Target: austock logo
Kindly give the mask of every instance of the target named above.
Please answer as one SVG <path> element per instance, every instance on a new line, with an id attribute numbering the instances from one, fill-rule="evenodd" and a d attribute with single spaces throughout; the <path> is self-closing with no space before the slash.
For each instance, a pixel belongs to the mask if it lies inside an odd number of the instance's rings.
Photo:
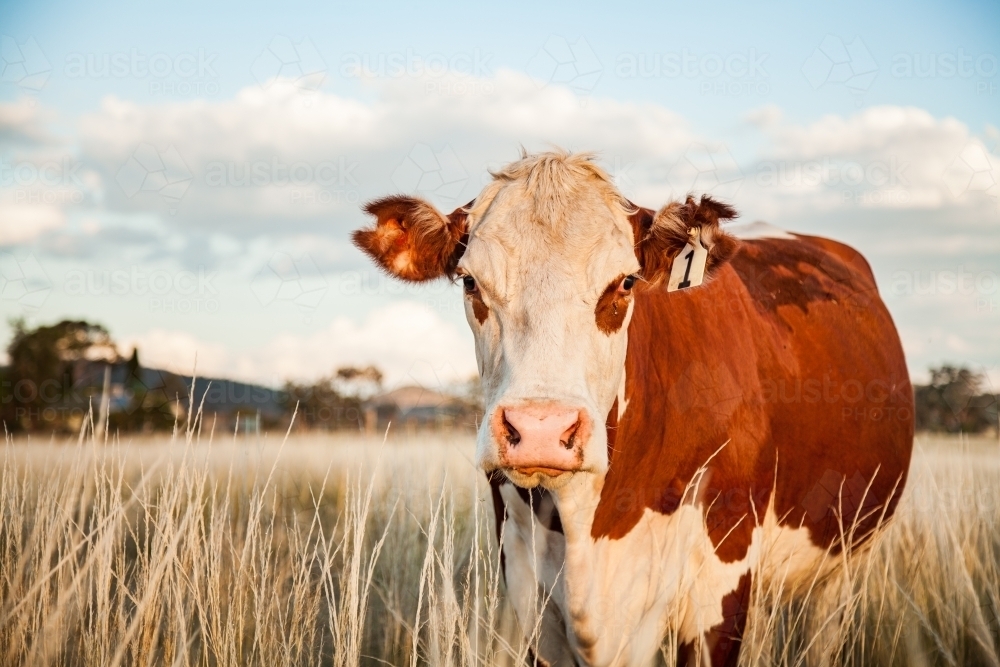
<path id="1" fill-rule="evenodd" d="M 171 145 L 162 152 L 149 143 L 141 143 L 116 174 L 116 181 L 126 196 L 130 199 L 141 193 L 157 194 L 167 203 L 171 214 L 177 213 L 177 206 L 186 193 L 193 180 L 193 175 L 175 148 Z"/>
<path id="2" fill-rule="evenodd" d="M 214 282 L 218 274 L 199 267 L 197 272 L 185 270 L 169 271 L 162 269 L 149 270 L 132 264 L 128 269 L 105 270 L 101 271 L 73 269 L 65 274 L 63 289 L 68 296 L 112 296 L 119 297 L 132 296 L 145 298 L 150 311 L 180 314 L 215 313 L 220 310 L 219 294 Z"/>
<path id="3" fill-rule="evenodd" d="M 892 273 L 889 293 L 895 296 L 926 296 L 931 295 L 990 296 L 996 294 L 1000 288 L 1000 275 L 993 270 L 968 271 L 963 264 L 953 270 L 897 270 Z"/>
<path id="4" fill-rule="evenodd" d="M 25 90 L 36 92 L 44 87 L 52 71 L 52 67 L 34 38 L 30 36 L 22 43 L 7 35 L 0 35 L 0 81 L 16 85 Z"/>
<path id="5" fill-rule="evenodd" d="M 970 142 L 948 166 L 943 175 L 944 182 L 951 195 L 957 199 L 964 197 L 972 193 L 981 193 L 996 201 L 1000 201 L 1000 188 L 997 180 L 1000 175 L 1000 158 L 988 152 L 980 142 Z"/>
<path id="6" fill-rule="evenodd" d="M 623 194 L 629 197 L 633 195 L 636 184 L 633 180 L 632 175 L 632 171 L 635 166 L 635 162 L 628 162 L 616 155 L 612 161 L 608 166 L 608 173 L 617 189 Z"/>
<path id="7" fill-rule="evenodd" d="M 751 401 L 764 405 L 793 406 L 829 406 L 823 409 L 838 408 L 841 421 L 907 421 L 913 418 L 913 397 L 909 381 L 904 377 L 879 378 L 862 380 L 825 373 L 821 376 L 762 378 L 758 392 L 748 393 L 736 380 L 727 364 L 696 360 L 688 364 L 672 384 L 666 400 L 680 412 L 711 412 L 720 423 L 728 419 L 741 404 Z"/>
<path id="8" fill-rule="evenodd" d="M 338 294 L 349 296 L 365 295 L 370 296 L 382 295 L 405 296 L 421 302 L 433 310 L 444 313 L 465 313 L 466 304 L 455 284 L 449 280 L 438 280 L 421 283 L 411 283 L 398 280 L 378 271 L 346 271 L 338 275 L 334 282 L 334 288 Z"/>
<path id="9" fill-rule="evenodd" d="M 825 373 L 821 378 L 815 377 L 788 379 L 784 378 L 776 379 L 769 378 L 762 381 L 762 400 L 766 403 L 788 406 L 795 405 L 815 405 L 840 406 L 840 421 L 911 421 L 914 416 L 912 407 L 913 401 L 912 392 L 909 382 L 904 378 L 875 379 L 864 382 L 854 378 L 845 379 Z"/>
<path id="10" fill-rule="evenodd" d="M 565 37 L 552 35 L 527 65 L 527 74 L 546 85 L 552 84 L 565 85 L 578 94 L 586 94 L 592 92 L 597 85 L 603 72 L 603 66 L 585 38 L 581 37 L 571 43 Z"/>
<path id="11" fill-rule="evenodd" d="M 423 79 L 425 93 L 445 96 L 462 96 L 476 94 L 490 95 L 495 91 L 491 61 L 494 55 L 477 48 L 470 52 L 459 52 L 446 55 L 442 53 L 417 53 L 411 47 L 403 51 L 373 54 L 347 53 L 342 56 L 339 72 L 342 77 L 363 79 L 382 78 L 397 79 L 402 78 Z"/>
<path id="12" fill-rule="evenodd" d="M 682 52 L 628 53 L 620 54 L 616 60 L 615 73 L 618 78 L 666 79 L 671 80 L 687 79 L 700 81 L 699 92 L 703 95 L 726 96 L 753 95 L 767 95 L 770 91 L 765 63 L 770 54 L 751 48 L 745 51 L 721 53 L 712 52 L 694 53 L 685 48 Z"/>
<path id="13" fill-rule="evenodd" d="M 311 322 L 311 315 L 316 310 L 329 289 L 328 282 L 309 255 L 305 254 L 297 258 L 286 252 L 274 252 L 269 260 L 254 276 L 250 285 L 251 290 L 262 306 L 267 307 L 274 303 L 284 302 L 293 305 L 302 313 L 307 324 Z"/>
<path id="14" fill-rule="evenodd" d="M 445 202 L 452 203 L 457 201 L 469 180 L 469 174 L 450 145 L 444 145 L 439 152 L 426 144 L 415 144 L 410 152 L 393 172 L 391 178 L 394 185 L 402 191 L 435 197 Z"/>
<path id="15" fill-rule="evenodd" d="M 418 77 L 442 77 L 450 73 L 460 74 L 477 78 L 490 78 L 494 75 L 490 62 L 493 57 L 493 53 L 485 53 L 477 48 L 471 53 L 460 52 L 449 55 L 440 53 L 418 54 L 411 47 L 402 52 L 396 52 L 372 54 L 346 53 L 341 57 L 340 76 L 358 78 L 383 77 L 387 78 Z"/>
<path id="16" fill-rule="evenodd" d="M 828 157 L 804 161 L 762 161 L 756 167 L 753 178 L 756 185 L 763 188 L 775 187 L 812 193 L 818 188 L 839 189 L 841 204 L 874 205 L 905 204 L 911 201 L 910 181 L 905 175 L 910 163 L 899 160 L 894 154 L 887 160 L 873 160 L 865 162 Z"/>
<path id="17" fill-rule="evenodd" d="M 869 89 L 877 76 L 879 68 L 869 50 L 860 37 L 856 35 L 850 43 L 845 43 L 841 38 L 833 35 L 827 35 L 803 64 L 802 71 L 814 90 L 830 85 L 843 85 L 857 97 L 857 105 L 861 104 L 861 95 Z"/>
<path id="18" fill-rule="evenodd" d="M 78 204 L 84 201 L 87 188 L 80 174 L 82 164 L 69 156 L 65 156 L 60 159 L 55 159 L 36 162 L 28 161 L 9 163 L 0 157 L 0 187 L 13 188 L 13 199 L 15 203 L 40 204 Z"/>
<path id="19" fill-rule="evenodd" d="M 980 53 L 974 56 L 966 54 L 964 49 L 960 48 L 954 53 L 897 53 L 891 59 L 890 74 L 895 78 L 958 78 L 969 79 L 976 77 L 980 79 L 992 79 L 998 74 L 998 59 L 993 53 Z M 981 92 L 987 89 L 983 81 L 978 81 L 976 90 Z"/>
<path id="20" fill-rule="evenodd" d="M 284 79 L 292 82 L 295 87 L 301 91 L 313 93 L 319 90 L 326 77 L 327 64 L 310 38 L 306 37 L 297 42 L 284 35 L 276 35 L 255 59 L 251 66 L 251 71 L 258 84 L 265 89 L 270 88 L 276 81 Z"/>
<path id="21" fill-rule="evenodd" d="M 756 185 L 763 187 L 788 186 L 813 187 L 821 185 L 830 186 L 843 185 L 850 186 L 867 185 L 877 187 L 906 187 L 910 184 L 905 175 L 910 163 L 900 161 L 896 156 L 891 156 L 887 161 L 881 160 L 862 162 L 825 157 L 821 160 L 793 161 L 764 161 L 758 164 L 754 178 Z"/>
<path id="22" fill-rule="evenodd" d="M 179 419 L 183 414 L 190 396 L 190 388 L 177 376 L 164 371 L 152 369 L 139 369 L 137 373 L 129 375 L 121 386 L 120 393 L 113 392 L 113 400 L 117 399 L 118 407 L 127 414 L 131 415 L 140 410 L 147 412 L 166 412 Z"/>
<path id="23" fill-rule="evenodd" d="M 149 92 L 154 95 L 179 95 L 184 96 L 217 95 L 219 91 L 218 75 L 213 66 L 218 53 L 208 53 L 204 49 L 176 54 L 158 53 L 147 55 L 134 46 L 129 52 L 103 53 L 74 53 L 67 55 L 64 70 L 66 78 L 81 78 L 98 79 L 115 78 L 150 79 Z"/>
<path id="24" fill-rule="evenodd" d="M 728 147 L 723 144 L 713 145 L 694 142 L 690 144 L 669 172 L 668 179 L 676 195 L 683 196 L 690 192 L 705 192 L 727 199 L 733 199 L 744 182 L 744 175 Z"/>
<path id="25" fill-rule="evenodd" d="M 32 379 L 22 379 L 15 382 L 4 380 L 0 389 L 0 402 L 7 404 L 14 403 L 14 416 L 18 421 L 25 420 L 50 422 L 63 421 L 73 418 L 82 419 L 95 407 L 94 387 L 85 378 L 73 383 L 67 374 L 59 378 L 51 378 L 39 381 Z M 138 410 L 169 410 L 177 415 L 179 402 L 187 397 L 186 389 L 176 376 L 159 370 L 141 369 L 138 373 L 112 382 L 110 399 L 113 411 L 132 414 Z"/>
<path id="26" fill-rule="evenodd" d="M 7 252 L 0 252 L 0 303 L 13 303 L 32 309 L 39 308 L 44 304 L 52 290 L 53 284 L 37 259 L 31 253 L 19 260 L 14 254 Z"/>
<path id="27" fill-rule="evenodd" d="M 270 187 L 287 188 L 290 202 L 294 204 L 328 204 L 344 202 L 356 205 L 360 200 L 359 186 L 354 172 L 359 166 L 358 162 L 341 157 L 335 161 L 331 160 L 315 163 L 300 161 L 292 163 L 281 162 L 276 155 L 269 160 L 262 159 L 241 162 L 231 161 L 214 161 L 207 164 L 205 172 L 205 184 L 212 188 L 235 187 L 247 187 L 264 188 Z"/>

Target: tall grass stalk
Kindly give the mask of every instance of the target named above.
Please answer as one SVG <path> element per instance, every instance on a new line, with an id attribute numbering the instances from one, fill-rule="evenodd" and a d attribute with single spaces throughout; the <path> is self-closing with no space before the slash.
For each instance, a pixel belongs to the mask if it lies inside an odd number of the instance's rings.
<path id="1" fill-rule="evenodd" d="M 521 665 L 539 628 L 519 628 L 506 601 L 488 486 L 471 463 L 472 443 L 458 435 L 376 440 L 338 436 L 226 437 L 219 443 L 199 412 L 170 438 L 128 440 L 96 430 L 91 418 L 71 444 L 6 439 L 0 472 L 0 662 L 4 665 Z M 843 562 L 835 575 L 818 577 L 799 599 L 791 601 L 781 581 L 754 580 L 753 608 L 741 662 L 746 665 L 1000 665 L 1000 461 L 994 445 L 921 442 L 897 516 L 867 550 L 834 556 Z M 666 637 L 661 662 L 672 663 L 676 637 Z"/>

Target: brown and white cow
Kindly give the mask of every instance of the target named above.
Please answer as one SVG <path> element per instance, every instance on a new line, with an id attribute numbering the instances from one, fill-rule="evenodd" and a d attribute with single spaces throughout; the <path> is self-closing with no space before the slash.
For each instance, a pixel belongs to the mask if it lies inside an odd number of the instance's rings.
<path id="1" fill-rule="evenodd" d="M 667 204 L 656 212 L 628 203 L 590 156 L 552 152 L 522 157 L 499 172 L 473 203 L 446 216 L 420 199 L 394 195 L 366 205 L 377 225 L 354 233 L 354 242 L 392 275 L 413 282 L 460 276 L 484 390 L 486 415 L 478 436 L 477 459 L 492 485 L 508 590 L 524 633 L 540 629 L 531 660 L 548 665 L 645 665 L 653 659 L 671 626 L 679 634 L 681 664 L 736 664 L 754 577 L 779 578 L 786 590 L 811 581 L 838 550 L 860 546 L 894 510 L 908 469 L 913 431 L 911 388 L 898 336 L 865 260 L 853 249 L 831 240 L 788 233 L 758 222 L 732 235 L 718 224 L 737 215 L 733 209 L 708 197 Z M 707 249 L 704 285 L 667 291 L 669 275 L 684 247 Z"/>

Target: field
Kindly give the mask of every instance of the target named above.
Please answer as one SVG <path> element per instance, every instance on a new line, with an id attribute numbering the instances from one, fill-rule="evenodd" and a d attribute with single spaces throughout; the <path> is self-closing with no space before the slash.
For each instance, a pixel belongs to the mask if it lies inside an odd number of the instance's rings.
<path id="1" fill-rule="evenodd" d="M 91 436 L 70 441 L 9 439 L 4 447 L 0 488 L 0 665 L 521 665 L 529 649 L 505 602 L 487 485 L 472 463 L 472 441 L 468 436 L 428 435 L 371 440 L 346 436 L 207 435 L 208 427 L 171 437 L 98 442 Z M 816 587 L 803 602 L 784 602 L 776 590 L 758 587 L 741 663 L 748 665 L 1000 665 L 1000 449 L 995 440 L 918 439 L 910 482 L 896 518 L 871 548 L 848 559 L 842 574 Z M 671 664 L 671 637 L 664 641 L 664 663 Z"/>

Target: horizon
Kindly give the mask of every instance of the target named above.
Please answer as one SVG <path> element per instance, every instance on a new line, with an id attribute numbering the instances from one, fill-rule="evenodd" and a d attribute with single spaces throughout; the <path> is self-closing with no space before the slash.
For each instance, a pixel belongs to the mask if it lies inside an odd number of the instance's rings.
<path id="1" fill-rule="evenodd" d="M 349 242 L 347 232 L 367 223 L 361 203 L 394 192 L 417 193 L 447 211 L 475 197 L 491 169 L 517 158 L 518 148 L 594 150 L 624 195 L 652 209 L 689 192 L 711 194 L 733 204 L 745 222 L 765 220 L 782 228 L 846 241 L 868 258 L 902 338 L 913 383 L 925 382 L 930 366 L 964 365 L 986 376 L 991 393 L 1000 390 L 1000 74 L 998 68 L 1000 7 L 985 3 L 902 5 L 777 4 L 770 12 L 733 3 L 694 7 L 588 5 L 571 11 L 520 3 L 497 9 L 439 2 L 431 12 L 394 3 L 305 5 L 298 11 L 184 3 L 158 8 L 111 2 L 88 8 L 60 2 L 21 5 L 3 2 L 0 139 L 0 342 L 5 350 L 13 332 L 6 319 L 23 315 L 31 326 L 78 318 L 103 323 L 124 349 L 136 344 L 148 365 L 188 374 L 195 363 L 209 375 L 270 386 L 315 380 L 343 365 L 379 364 L 390 382 L 440 387 L 475 374 L 476 366 L 458 287 L 450 284 L 402 285 L 377 272 Z"/>

